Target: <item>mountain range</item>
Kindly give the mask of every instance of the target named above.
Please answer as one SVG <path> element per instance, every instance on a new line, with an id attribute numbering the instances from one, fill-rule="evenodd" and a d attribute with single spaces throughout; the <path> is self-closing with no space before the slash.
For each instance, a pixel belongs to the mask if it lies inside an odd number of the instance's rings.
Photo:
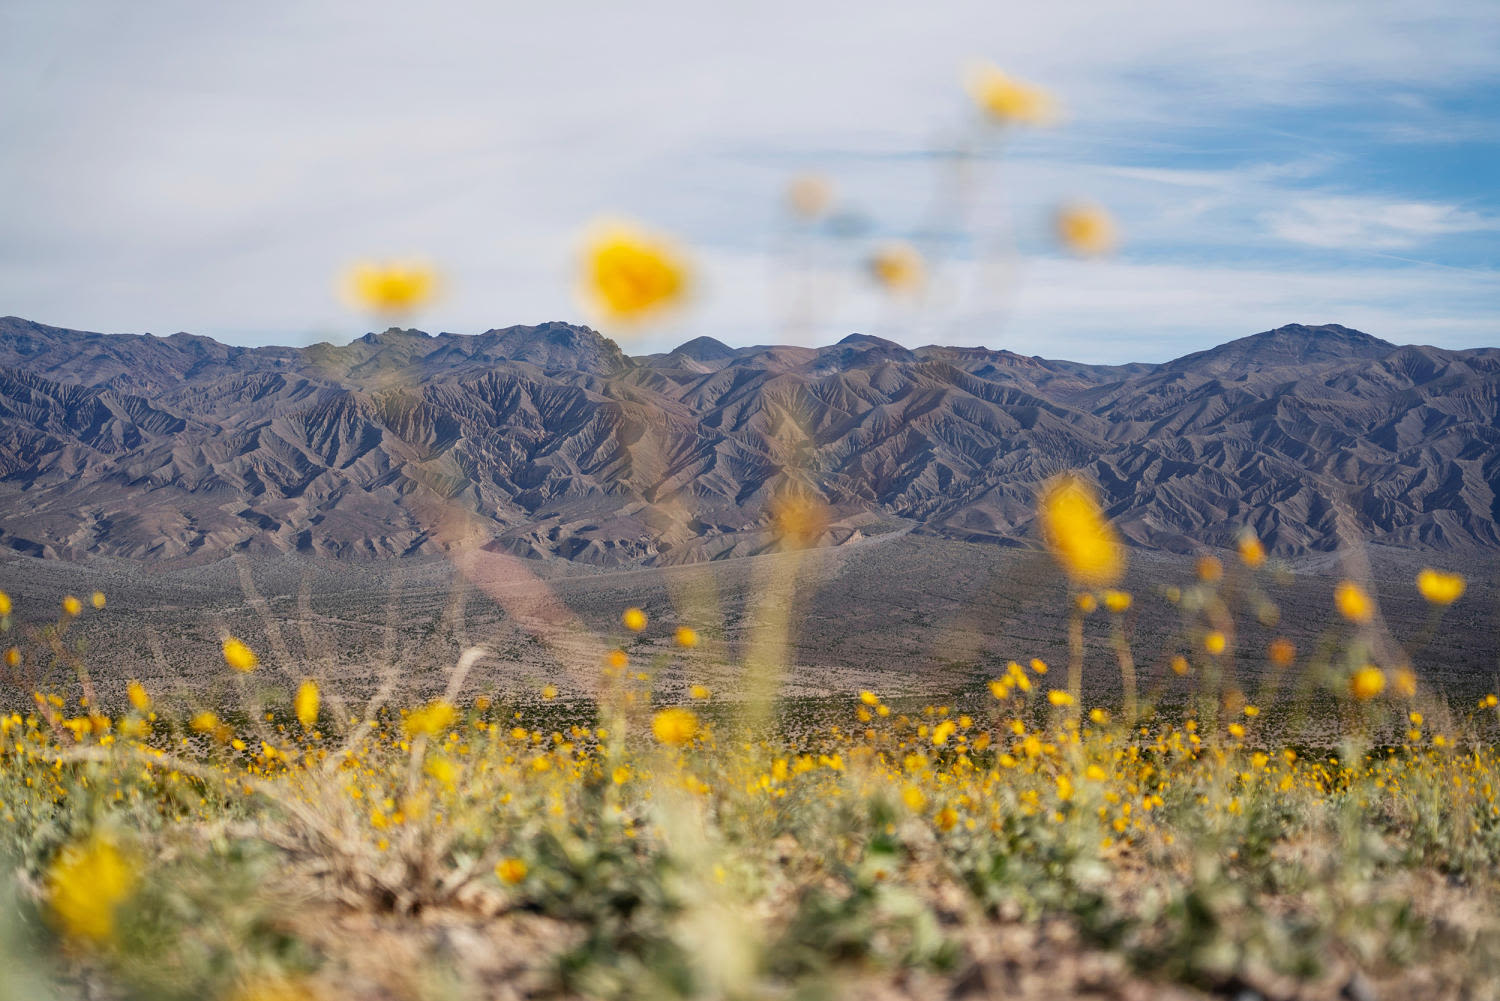
<path id="1" fill-rule="evenodd" d="M 775 544 L 770 511 L 788 492 L 826 506 L 817 541 L 834 545 L 893 530 L 1004 544 L 1032 544 L 1036 486 L 1061 470 L 1080 470 L 1098 484 L 1109 515 L 1133 545 L 1177 551 L 1230 545 L 1248 527 L 1276 554 L 1331 550 L 1354 539 L 1408 549 L 1490 550 L 1500 542 L 1500 350 L 1398 346 L 1341 325 L 1289 325 L 1160 364 L 1091 365 L 973 347 L 908 347 L 857 333 L 827 347 L 731 346 L 700 336 L 665 354 L 632 357 L 593 329 L 560 322 L 467 335 L 392 329 L 337 346 L 239 348 L 185 333 L 164 336 L 76 332 L 7 316 L 0 326 L 0 546 L 39 556 L 193 560 L 240 550 L 364 558 L 435 552 L 473 544 L 606 566 L 682 563 L 757 552 Z"/>

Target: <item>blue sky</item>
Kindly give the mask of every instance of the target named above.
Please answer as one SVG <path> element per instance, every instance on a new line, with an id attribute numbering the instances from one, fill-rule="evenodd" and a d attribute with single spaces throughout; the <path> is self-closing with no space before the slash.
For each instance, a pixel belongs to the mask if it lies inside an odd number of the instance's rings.
<path id="1" fill-rule="evenodd" d="M 72 4 L 11 0 L 0 20 L 0 311 L 65 326 L 112 331 L 194 331 L 237 343 L 345 341 L 371 326 L 334 294 L 338 272 L 358 257 L 425 255 L 447 275 L 445 297 L 410 321 L 425 329 L 471 332 L 514 323 L 586 319 L 573 298 L 571 267 L 581 232 L 601 213 L 625 214 L 676 235 L 694 251 L 701 291 L 690 311 L 623 341 L 630 352 L 654 351 L 703 333 L 734 343 L 829 343 L 856 329 L 908 343 L 965 343 L 1089 361 L 1160 360 L 1286 322 L 1341 322 L 1392 340 L 1458 347 L 1500 344 L 1500 7 L 1493 3 L 1143 3 L 828 3 L 480 5 L 449 3 Z M 929 298 L 919 306 L 890 303 L 859 279 L 857 265 L 872 239 L 930 234 L 930 204 L 952 169 L 942 152 L 977 135 L 961 74 L 980 58 L 1053 90 L 1067 113 L 1057 127 L 982 140 L 971 208 L 926 246 L 945 248 Z M 846 211 L 868 222 L 868 240 L 793 239 L 779 203 L 787 178 L 804 170 L 829 176 Z M 1079 261 L 1058 253 L 1045 223 L 1056 203 L 1083 197 L 1117 215 L 1126 241 L 1112 259 Z"/>

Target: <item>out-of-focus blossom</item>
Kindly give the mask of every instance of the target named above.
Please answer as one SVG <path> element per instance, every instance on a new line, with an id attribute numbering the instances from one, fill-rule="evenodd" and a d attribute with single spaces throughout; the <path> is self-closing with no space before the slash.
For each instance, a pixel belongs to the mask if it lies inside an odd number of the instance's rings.
<path id="1" fill-rule="evenodd" d="M 1386 687 L 1386 678 L 1384 672 L 1376 667 L 1367 665 L 1354 673 L 1350 680 L 1350 691 L 1354 698 L 1360 701 L 1367 701 L 1380 695 Z"/>
<path id="2" fill-rule="evenodd" d="M 587 306 L 607 322 L 622 325 L 638 324 L 679 304 L 686 298 L 691 284 L 690 271 L 685 255 L 668 239 L 648 231 L 632 222 L 621 220 L 608 220 L 596 223 L 586 238 L 582 261 L 581 293 Z"/>
<path id="3" fill-rule="evenodd" d="M 1265 547 L 1253 532 L 1246 530 L 1239 538 L 1237 548 L 1241 559 L 1247 567 L 1256 568 L 1264 564 L 1266 557 Z"/>
<path id="4" fill-rule="evenodd" d="M 926 265 L 920 253 L 908 243 L 901 241 L 889 241 L 876 248 L 869 259 L 868 268 L 873 279 L 889 292 L 895 294 L 914 294 L 920 291 L 926 282 Z"/>
<path id="5" fill-rule="evenodd" d="M 1076 585 L 1084 587 L 1106 587 L 1115 583 L 1124 571 L 1126 560 L 1125 548 L 1103 513 L 1093 487 L 1076 475 L 1069 474 L 1052 479 L 1043 489 L 1039 499 L 1038 514 L 1045 543 L 1056 560 Z"/>
<path id="6" fill-rule="evenodd" d="M 246 673 L 252 672 L 259 663 L 258 656 L 246 644 L 234 637 L 230 637 L 224 640 L 222 647 L 222 654 L 225 661 L 230 667 L 239 672 Z"/>
<path id="7" fill-rule="evenodd" d="M 1019 124 L 1042 125 L 1054 121 L 1057 116 L 1057 105 L 1051 95 L 1041 88 L 1013 77 L 991 64 L 978 64 L 970 69 L 967 80 L 968 91 L 977 106 L 990 120 L 1003 125 Z"/>
<path id="8" fill-rule="evenodd" d="M 834 199 L 834 187 L 827 178 L 818 174 L 806 173 L 797 175 L 789 182 L 786 193 L 787 203 L 793 213 L 799 217 L 808 220 L 814 220 L 822 217 L 829 211 Z"/>
<path id="9" fill-rule="evenodd" d="M 790 491 L 776 497 L 770 504 L 771 529 L 781 543 L 793 548 L 805 548 L 816 544 L 828 529 L 829 515 L 826 503 L 820 498 L 814 495 L 797 491 Z"/>
<path id="10" fill-rule="evenodd" d="M 1073 253 L 1083 256 L 1098 256 L 1112 252 L 1118 244 L 1118 231 L 1113 219 L 1102 207 L 1093 204 L 1077 203 L 1063 206 L 1057 211 L 1054 222 L 1058 238 Z"/>
<path id="11" fill-rule="evenodd" d="M 691 710 L 675 707 L 662 710 L 655 715 L 652 724 L 652 732 L 656 739 L 663 744 L 670 746 L 681 746 L 691 741 L 698 731 L 698 718 Z"/>
<path id="12" fill-rule="evenodd" d="M 74 595 L 66 595 L 62 601 L 62 609 L 65 615 L 69 617 L 73 617 L 79 615 L 82 610 L 82 604 Z"/>
<path id="13" fill-rule="evenodd" d="M 625 628 L 633 632 L 639 632 L 645 628 L 648 621 L 646 613 L 639 608 L 633 607 L 627 609 L 622 615 L 622 623 Z"/>
<path id="14" fill-rule="evenodd" d="M 1447 605 L 1457 600 L 1464 592 L 1466 585 L 1465 579 L 1461 574 L 1444 572 L 1425 567 L 1417 576 L 1417 583 L 1420 594 L 1430 603 L 1440 605 Z"/>
<path id="15" fill-rule="evenodd" d="M 107 944 L 114 937 L 116 909 L 133 891 L 138 879 L 137 868 L 108 837 L 96 834 L 84 841 L 63 847 L 47 872 L 48 906 L 59 928 L 68 937 L 99 945 Z"/>
<path id="16" fill-rule="evenodd" d="M 679 647 L 686 648 L 693 648 L 699 645 L 699 636 L 696 630 L 691 627 L 685 626 L 680 626 L 675 633 L 675 641 Z"/>
<path id="17" fill-rule="evenodd" d="M 294 698 L 294 710 L 300 724 L 305 728 L 309 729 L 315 725 L 318 718 L 320 706 L 320 691 L 318 685 L 309 678 L 301 683 Z"/>
<path id="18" fill-rule="evenodd" d="M 427 264 L 416 262 L 387 261 L 383 262 L 365 261 L 356 264 L 350 269 L 346 278 L 346 289 L 349 299 L 360 308 L 373 313 L 393 316 L 411 312 L 430 302 L 436 295 L 439 285 L 437 271 Z"/>
<path id="19" fill-rule="evenodd" d="M 1353 581 L 1345 580 L 1337 585 L 1334 596 L 1337 609 L 1348 621 L 1358 624 L 1368 623 L 1373 617 L 1373 602 L 1363 588 Z"/>

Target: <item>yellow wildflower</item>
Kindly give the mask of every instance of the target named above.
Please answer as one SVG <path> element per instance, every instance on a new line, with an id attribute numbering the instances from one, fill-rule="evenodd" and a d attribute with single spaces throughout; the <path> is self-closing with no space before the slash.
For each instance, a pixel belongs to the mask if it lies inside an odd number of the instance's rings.
<path id="1" fill-rule="evenodd" d="M 1395 693 L 1405 698 L 1411 698 L 1415 696 L 1417 689 L 1417 679 L 1415 673 L 1408 667 L 1403 666 L 1392 672 L 1392 686 Z"/>
<path id="2" fill-rule="evenodd" d="M 967 86 L 972 99 L 983 113 L 998 124 L 1021 124 L 1038 125 L 1048 123 L 1055 118 L 1056 106 L 1051 96 L 1038 87 L 1013 78 L 992 64 L 981 64 L 972 68 L 968 75 Z"/>
<path id="3" fill-rule="evenodd" d="M 1351 622 L 1359 624 L 1368 623 L 1373 618 L 1373 604 L 1367 593 L 1354 581 L 1344 580 L 1338 584 L 1335 590 L 1335 603 L 1339 612 Z"/>
<path id="4" fill-rule="evenodd" d="M 1430 568 L 1425 568 L 1417 575 L 1417 585 L 1422 596 L 1430 603 L 1437 605 L 1447 605 L 1457 600 L 1464 592 L 1466 584 L 1464 577 L 1460 574 L 1443 572 Z"/>
<path id="5" fill-rule="evenodd" d="M 1075 584 L 1085 587 L 1101 587 L 1113 584 L 1123 572 L 1126 560 L 1125 551 L 1114 530 L 1104 516 L 1092 486 L 1076 475 L 1068 474 L 1051 480 L 1043 489 L 1039 499 L 1038 514 L 1045 542 L 1054 557 Z"/>
<path id="6" fill-rule="evenodd" d="M 1056 689 L 1048 690 L 1047 699 L 1051 705 L 1061 707 L 1072 705 L 1074 701 L 1072 696 L 1068 692 Z"/>
<path id="7" fill-rule="evenodd" d="M 583 257 L 582 295 L 586 302 L 606 320 L 622 324 L 635 324 L 679 303 L 686 297 L 690 283 L 689 269 L 684 257 L 671 242 L 628 221 L 613 220 L 597 223 L 586 241 Z"/>
<path id="8" fill-rule="evenodd" d="M 951 720 L 945 719 L 933 728 L 931 736 L 931 742 L 936 746 L 940 746 L 945 745 L 956 729 L 956 724 Z"/>
<path id="9" fill-rule="evenodd" d="M 408 736 L 414 737 L 420 735 L 435 736 L 447 731 L 454 723 L 457 715 L 455 707 L 446 701 L 440 699 L 429 702 L 425 707 L 410 714 L 405 721 L 404 728 Z"/>
<path id="10" fill-rule="evenodd" d="M 106 595 L 101 591 L 94 591 L 91 597 L 91 604 L 96 609 L 103 609 L 107 603 Z"/>
<path id="11" fill-rule="evenodd" d="M 320 703 L 320 691 L 318 686 L 311 678 L 302 682 L 297 691 L 294 698 L 294 712 L 302 727 L 310 729 L 316 724 L 319 715 Z"/>
<path id="12" fill-rule="evenodd" d="M 1219 559 L 1213 556 L 1203 556 L 1197 561 L 1196 570 L 1200 579 L 1206 582 L 1216 582 L 1223 576 L 1223 564 Z"/>
<path id="13" fill-rule="evenodd" d="M 623 650 L 615 649 L 610 652 L 606 658 L 606 664 L 612 669 L 617 671 L 622 670 L 628 666 L 629 660 L 628 656 Z"/>
<path id="14" fill-rule="evenodd" d="M 86 840 L 63 848 L 49 868 L 46 879 L 49 908 L 60 930 L 67 936 L 100 945 L 106 944 L 114 936 L 116 908 L 131 894 L 138 879 L 137 869 L 106 836 L 95 834 Z"/>
<path id="15" fill-rule="evenodd" d="M 193 716 L 189 724 L 191 729 L 199 733 L 207 733 L 215 730 L 219 724 L 219 720 L 215 713 L 207 711 L 202 711 Z"/>
<path id="16" fill-rule="evenodd" d="M 1247 530 L 1240 538 L 1238 544 L 1238 551 L 1241 559 L 1246 566 L 1253 568 L 1259 567 L 1265 562 L 1266 552 L 1263 543 L 1252 533 Z"/>
<path id="17" fill-rule="evenodd" d="M 548 700 L 555 699 L 559 692 L 558 688 L 554 685 L 549 683 L 545 685 L 541 688 L 540 693 L 543 699 Z"/>
<path id="18" fill-rule="evenodd" d="M 9 616 L 12 611 L 12 598 L 5 592 L 0 590 L 0 617 Z"/>
<path id="19" fill-rule="evenodd" d="M 787 203 L 795 214 L 804 219 L 811 220 L 819 218 L 827 212 L 833 201 L 833 186 L 824 176 L 816 174 L 800 174 L 792 179 L 787 188 Z"/>
<path id="20" fill-rule="evenodd" d="M 677 645 L 683 648 L 692 648 L 697 646 L 700 640 L 699 635 L 695 629 L 687 626 L 679 626 L 675 633 L 675 641 Z"/>
<path id="21" fill-rule="evenodd" d="M 1101 206 L 1079 203 L 1062 206 L 1056 214 L 1055 225 L 1059 239 L 1073 253 L 1083 256 L 1096 256 L 1106 254 L 1114 250 L 1118 241 L 1116 226 L 1110 215 Z"/>
<path id="22" fill-rule="evenodd" d="M 1377 667 L 1367 665 L 1354 673 L 1349 684 L 1351 694 L 1358 700 L 1367 701 L 1378 696 L 1384 691 L 1386 684 L 1385 674 Z"/>
<path id="23" fill-rule="evenodd" d="M 65 615 L 71 617 L 79 615 L 82 609 L 82 604 L 76 597 L 70 594 L 64 597 L 62 601 L 62 609 Z"/>
<path id="24" fill-rule="evenodd" d="M 913 293 L 919 291 L 926 282 L 926 265 L 920 253 L 908 243 L 901 241 L 889 241 L 876 248 L 868 262 L 869 274 L 886 290 L 893 293 Z"/>
<path id="25" fill-rule="evenodd" d="M 237 638 L 231 637 L 224 640 L 222 647 L 222 655 L 227 664 L 233 669 L 242 673 L 247 673 L 253 671 L 259 662 L 256 654 L 245 644 Z"/>
<path id="26" fill-rule="evenodd" d="M 639 632 L 645 628 L 648 621 L 646 613 L 637 607 L 630 607 L 622 615 L 622 623 L 625 628 L 633 632 Z"/>
<path id="27" fill-rule="evenodd" d="M 922 790 L 916 786 L 908 785 L 902 789 L 902 799 L 907 808 L 913 812 L 920 812 L 926 804 L 926 797 Z"/>
<path id="28" fill-rule="evenodd" d="M 680 746 L 692 741 L 698 730 L 698 717 L 689 709 L 673 707 L 659 711 L 655 716 L 652 723 L 652 733 L 658 741 L 669 746 Z"/>
<path id="29" fill-rule="evenodd" d="M 1112 612 L 1121 613 L 1129 609 L 1132 603 L 1132 597 L 1130 593 L 1117 590 L 1106 590 L 1103 595 L 1105 607 Z"/>
<path id="30" fill-rule="evenodd" d="M 358 263 L 351 268 L 346 277 L 346 293 L 354 305 L 372 312 L 384 314 L 400 314 L 419 308 L 433 298 L 438 288 L 438 279 L 434 269 L 424 263 L 395 261 L 381 262 L 366 261 Z"/>
<path id="31" fill-rule="evenodd" d="M 711 697 L 711 691 L 707 686 L 700 684 L 693 684 L 689 690 L 690 697 L 696 700 L 705 700 Z"/>
<path id="32" fill-rule="evenodd" d="M 504 859 L 497 864 L 495 870 L 497 876 L 502 882 L 513 885 L 520 883 L 528 873 L 528 865 L 521 859 L 512 857 Z"/>
<path id="33" fill-rule="evenodd" d="M 859 693 L 859 698 L 862 703 L 868 706 L 874 706 L 879 704 L 880 700 L 878 696 L 872 691 L 865 690 Z"/>
<path id="34" fill-rule="evenodd" d="M 144 686 L 138 680 L 130 680 L 127 685 L 127 698 L 131 705 L 136 711 L 144 713 L 150 709 L 151 700 Z"/>
<path id="35" fill-rule="evenodd" d="M 1271 642 L 1268 648 L 1268 656 L 1276 666 L 1285 667 L 1291 664 L 1296 656 L 1296 647 L 1291 641 L 1285 638 L 1279 638 Z"/>
<path id="36" fill-rule="evenodd" d="M 1205 649 L 1211 654 L 1216 656 L 1223 654 L 1227 647 L 1227 639 L 1223 632 L 1215 630 L 1209 632 L 1205 635 L 1204 642 Z"/>
<path id="37" fill-rule="evenodd" d="M 938 812 L 934 818 L 934 823 L 941 831 L 946 832 L 951 830 L 958 823 L 958 814 L 952 807 L 945 807 Z"/>

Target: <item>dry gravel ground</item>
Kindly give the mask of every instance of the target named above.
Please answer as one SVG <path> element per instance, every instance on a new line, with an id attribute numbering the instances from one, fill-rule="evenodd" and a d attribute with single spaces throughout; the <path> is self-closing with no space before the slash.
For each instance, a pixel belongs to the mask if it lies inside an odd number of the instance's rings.
<path id="1" fill-rule="evenodd" d="M 222 635 L 239 635 L 259 652 L 265 667 L 254 677 L 275 696 L 309 672 L 350 697 L 366 696 L 388 677 L 412 701 L 443 690 L 462 649 L 479 644 L 487 651 L 468 677 L 465 690 L 524 700 L 550 681 L 566 694 L 589 694 L 602 653 L 618 644 L 658 673 L 660 691 L 670 697 L 693 683 L 706 683 L 725 698 L 750 689 L 744 666 L 761 638 L 790 633 L 778 686 L 785 696 L 840 697 L 867 687 L 895 697 L 942 697 L 976 689 L 1011 659 L 1065 663 L 1068 598 L 1060 576 L 1041 552 L 893 533 L 837 548 L 681 566 L 602 572 L 572 564 L 490 554 L 350 563 L 286 556 L 230 559 L 186 568 L 107 560 L 67 563 L 10 555 L 0 561 L 0 588 L 14 595 L 20 632 L 53 622 L 63 594 L 107 593 L 108 608 L 87 611 L 68 628 L 105 699 L 122 697 L 124 679 L 137 676 L 157 695 L 176 693 L 196 703 L 241 699 L 217 652 Z M 1267 672 L 1265 649 L 1272 637 L 1289 635 L 1305 654 L 1338 638 L 1331 597 L 1334 583 L 1348 572 L 1366 579 L 1379 598 L 1384 635 L 1410 652 L 1416 670 L 1430 684 L 1461 700 L 1494 688 L 1500 672 L 1500 556 L 1456 558 L 1389 551 L 1318 556 L 1260 571 L 1256 590 L 1230 560 L 1224 591 L 1236 616 L 1232 669 L 1249 692 Z M 1193 580 L 1193 557 L 1136 550 L 1126 585 L 1137 596 L 1126 623 L 1143 679 L 1170 679 L 1169 659 L 1194 641 L 1164 589 Z M 1470 589 L 1436 627 L 1411 582 L 1419 568 L 1431 562 L 1466 571 Z M 1086 691 L 1106 702 L 1119 691 L 1107 616 L 1098 612 L 1086 621 Z M 637 637 L 619 627 L 619 614 L 633 604 L 648 611 L 652 625 Z M 675 649 L 671 637 L 678 624 L 692 624 L 704 639 L 692 652 Z M 1279 612 L 1274 628 L 1256 621 L 1255 610 L 1268 600 Z"/>

